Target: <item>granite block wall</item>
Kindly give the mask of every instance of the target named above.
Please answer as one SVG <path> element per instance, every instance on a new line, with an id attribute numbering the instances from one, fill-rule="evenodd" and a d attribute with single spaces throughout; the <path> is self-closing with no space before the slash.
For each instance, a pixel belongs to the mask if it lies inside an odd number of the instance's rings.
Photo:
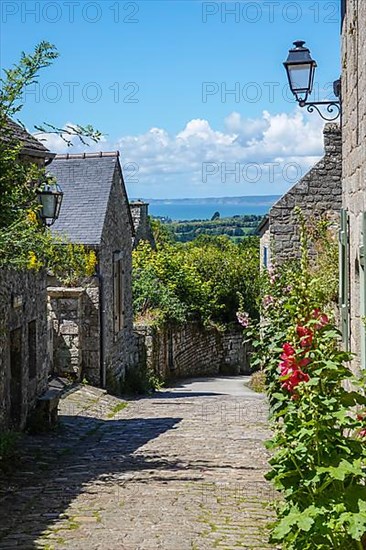
<path id="1" fill-rule="evenodd" d="M 11 270 L 0 270 L 0 430 L 9 429 L 24 429 L 27 417 L 34 407 L 38 398 L 47 388 L 50 363 L 48 345 L 47 302 L 46 279 L 45 273 L 27 272 L 18 272 Z"/>
<path id="2" fill-rule="evenodd" d="M 249 374 L 249 366 L 246 346 L 243 341 L 243 334 L 241 330 L 229 330 L 221 332 L 213 328 L 205 329 L 194 323 L 179 327 L 161 329 L 144 325 L 135 325 L 135 330 L 137 334 L 143 337 L 143 352 L 145 356 L 147 367 L 162 379 L 166 380 L 179 378 L 225 374 Z M 140 346 L 140 363 L 142 351 Z"/>
<path id="3" fill-rule="evenodd" d="M 364 305 L 362 304 L 361 273 L 362 267 L 360 259 L 360 251 L 363 214 L 366 210 L 366 22 L 366 2 L 362 0 L 346 0 L 346 13 L 342 28 L 342 105 L 343 171 L 343 206 L 349 213 L 350 255 L 349 269 L 350 285 L 350 343 L 351 351 L 357 354 L 353 362 L 355 369 L 359 369 L 361 362 L 361 339 L 365 339 L 365 334 L 361 318 Z"/>

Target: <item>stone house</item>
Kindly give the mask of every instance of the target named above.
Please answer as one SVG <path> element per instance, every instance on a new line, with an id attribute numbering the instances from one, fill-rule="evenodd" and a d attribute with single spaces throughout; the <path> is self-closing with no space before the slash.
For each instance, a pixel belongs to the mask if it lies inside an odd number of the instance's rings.
<path id="1" fill-rule="evenodd" d="M 29 414 L 34 408 L 38 400 L 48 388 L 49 358 L 47 343 L 47 308 L 46 275 L 44 271 L 40 273 L 2 269 L 0 273 L 0 430 L 24 428 Z M 20 158 L 26 162 L 31 162 L 42 167 L 53 159 L 54 155 L 21 126 L 10 120 L 8 122 L 12 135 L 22 143 Z"/>
<path id="2" fill-rule="evenodd" d="M 132 242 L 134 230 L 118 152 L 70 154 L 56 156 L 49 171 L 59 181 L 64 193 L 63 205 L 59 218 L 53 227 L 53 231 L 66 237 L 73 243 L 78 243 L 95 250 L 98 262 L 96 276 L 77 287 L 64 287 L 54 281 L 48 289 L 49 313 L 53 327 L 52 369 L 54 373 L 70 375 L 77 380 L 87 379 L 91 383 L 117 392 L 121 390 L 127 369 L 135 362 L 134 347 L 131 273 L 132 267 Z"/>
<path id="3" fill-rule="evenodd" d="M 280 264 L 289 259 L 297 256 L 299 252 L 299 238 L 296 218 L 294 214 L 294 208 L 298 205 L 307 217 L 325 215 L 338 223 L 339 215 L 342 205 L 342 182 L 341 178 L 342 164 L 342 144 L 341 131 L 338 125 L 334 123 L 327 123 L 324 128 L 324 157 L 307 173 L 284 195 L 275 203 L 257 229 L 257 234 L 260 234 L 261 267 L 269 267 L 271 263 Z"/>
<path id="4" fill-rule="evenodd" d="M 343 156 L 342 174 L 343 196 L 342 225 L 340 235 L 341 260 L 340 265 L 340 301 L 343 339 L 346 347 L 356 354 L 353 364 L 355 369 L 366 368 L 366 333 L 365 328 L 366 306 L 366 277 L 365 273 L 366 227 L 366 23 L 366 3 L 362 0 L 342 0 L 342 122 Z"/>

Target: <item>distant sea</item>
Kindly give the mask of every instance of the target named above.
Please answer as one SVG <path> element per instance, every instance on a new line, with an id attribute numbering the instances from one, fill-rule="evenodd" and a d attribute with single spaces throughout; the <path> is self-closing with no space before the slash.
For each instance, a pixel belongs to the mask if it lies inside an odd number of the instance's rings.
<path id="1" fill-rule="evenodd" d="M 231 217 L 237 215 L 265 215 L 276 201 L 280 197 L 276 196 L 259 196 L 257 197 L 233 197 L 198 199 L 178 199 L 174 200 L 162 199 L 145 199 L 149 204 L 149 212 L 152 216 L 167 217 L 173 220 L 202 220 L 211 219 L 214 213 L 218 211 L 221 217 Z"/>

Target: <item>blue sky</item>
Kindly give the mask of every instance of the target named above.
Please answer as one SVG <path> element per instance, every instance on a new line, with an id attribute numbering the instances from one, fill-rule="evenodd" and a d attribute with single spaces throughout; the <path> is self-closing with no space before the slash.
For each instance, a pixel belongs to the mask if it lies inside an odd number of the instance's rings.
<path id="1" fill-rule="evenodd" d="M 315 89 L 322 95 L 329 94 L 329 84 L 339 76 L 339 2 L 326 0 L 214 2 L 202 2 L 198 0 L 130 1 L 9 1 L 3 0 L 1 7 L 1 66 L 8 67 L 18 60 L 21 51 L 30 52 L 39 40 L 48 40 L 57 46 L 61 56 L 52 66 L 41 73 L 39 85 L 25 94 L 21 118 L 29 129 L 45 120 L 61 126 L 67 123 L 90 123 L 105 133 L 104 142 L 91 149 L 120 149 L 129 193 L 135 197 L 165 197 L 275 194 L 285 192 L 322 154 L 322 122 L 316 114 L 308 115 L 297 107 L 289 96 L 282 64 L 294 39 L 305 39 L 318 65 Z M 53 136 L 48 142 L 50 148 L 61 152 L 65 146 Z M 73 152 L 81 150 L 80 144 L 74 143 Z"/>

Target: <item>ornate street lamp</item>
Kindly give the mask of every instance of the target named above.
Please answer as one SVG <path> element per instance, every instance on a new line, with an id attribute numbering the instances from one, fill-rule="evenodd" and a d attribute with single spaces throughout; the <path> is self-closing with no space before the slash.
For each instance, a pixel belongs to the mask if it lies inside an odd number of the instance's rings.
<path id="1" fill-rule="evenodd" d="M 61 188 L 54 179 L 49 178 L 37 193 L 40 205 L 39 214 L 43 224 L 48 227 L 53 225 L 59 216 L 63 197 L 63 193 Z"/>
<path id="2" fill-rule="evenodd" d="M 341 105 L 339 100 L 329 101 L 307 102 L 308 96 L 312 94 L 315 72 L 317 65 L 316 61 L 312 59 L 309 49 L 305 46 L 305 41 L 294 41 L 294 48 L 290 49 L 288 57 L 284 64 L 286 70 L 290 88 L 294 96 L 300 107 L 307 107 L 307 111 L 312 113 L 315 109 L 324 120 L 332 121 L 337 119 L 341 112 Z M 340 80 L 333 82 L 333 90 L 336 97 L 340 97 Z M 319 106 L 326 106 L 326 110 L 331 116 L 325 116 L 322 112 Z"/>

